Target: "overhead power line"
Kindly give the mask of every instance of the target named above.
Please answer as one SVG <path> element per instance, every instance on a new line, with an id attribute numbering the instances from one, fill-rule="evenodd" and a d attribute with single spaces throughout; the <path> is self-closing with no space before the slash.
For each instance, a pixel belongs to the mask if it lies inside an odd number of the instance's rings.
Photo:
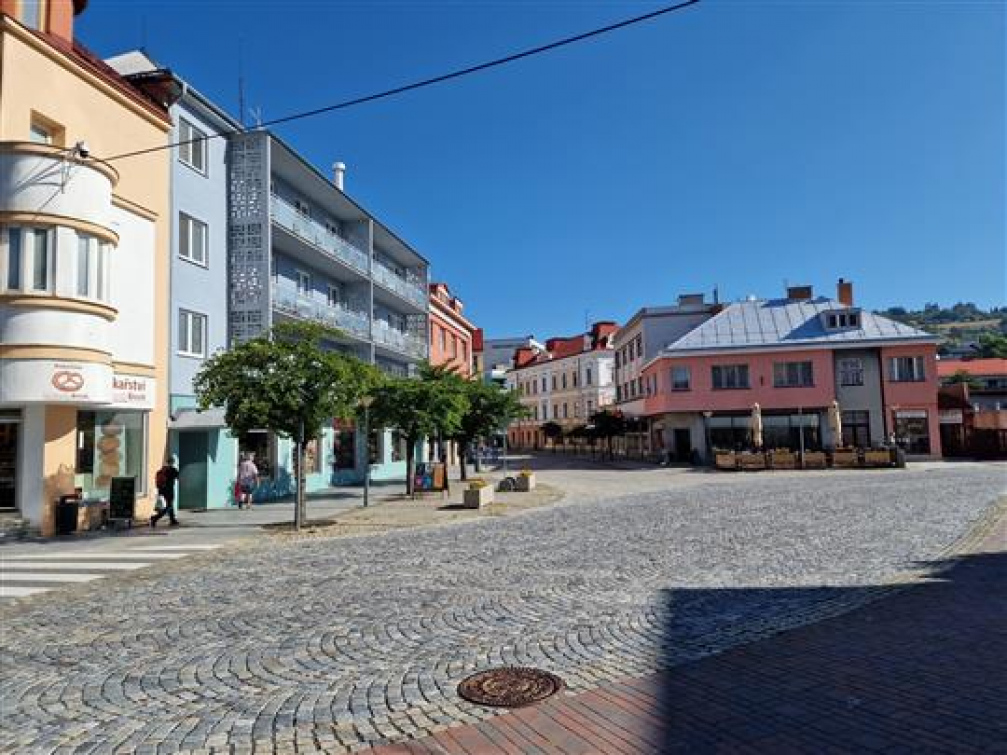
<path id="1" fill-rule="evenodd" d="M 699 3 L 701 0 L 685 0 L 676 4 L 660 8 L 654 11 L 571 36 L 496 59 L 378 92 L 325 106 L 265 121 L 257 125 L 261 128 L 269 127 L 304 119 L 388 98 L 494 68 L 570 45 L 624 28 L 643 23 Z M 196 138 L 125 153 L 106 158 L 106 163 L 185 145 L 212 138 L 227 136 L 242 131 L 232 130 Z"/>

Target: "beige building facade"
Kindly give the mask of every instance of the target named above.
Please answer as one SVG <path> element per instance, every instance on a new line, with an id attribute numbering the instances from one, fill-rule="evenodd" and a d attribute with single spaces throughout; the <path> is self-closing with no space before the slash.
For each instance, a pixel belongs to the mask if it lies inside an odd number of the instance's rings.
<path id="1" fill-rule="evenodd" d="M 107 499 L 113 477 L 134 479 L 137 517 L 147 516 L 152 508 L 154 471 L 163 463 L 166 446 L 169 222 L 169 149 L 116 159 L 123 154 L 167 145 L 171 123 L 163 104 L 149 100 L 73 40 L 73 18 L 87 3 L 55 0 L 40 3 L 0 0 L 0 417 L 0 510 L 14 511 L 33 528 L 53 533 L 55 499 L 78 489 L 89 502 Z"/>

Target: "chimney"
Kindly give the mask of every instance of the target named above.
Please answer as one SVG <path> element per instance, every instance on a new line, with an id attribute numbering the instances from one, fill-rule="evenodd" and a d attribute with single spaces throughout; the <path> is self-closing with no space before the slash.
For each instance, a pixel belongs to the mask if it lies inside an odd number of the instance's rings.
<path id="1" fill-rule="evenodd" d="M 838 301 L 848 307 L 852 307 L 854 304 L 853 291 L 853 286 L 852 282 L 839 278 L 837 284 L 837 295 L 836 297 Z"/>
<path id="2" fill-rule="evenodd" d="M 809 300 L 813 298 L 813 290 L 812 286 L 806 285 L 801 285 L 797 286 L 788 286 L 786 290 L 787 298 L 793 300 Z"/>
<path id="3" fill-rule="evenodd" d="M 344 162 L 338 161 L 333 164 L 333 183 L 341 192 L 344 188 L 344 181 L 346 166 Z"/>
<path id="4" fill-rule="evenodd" d="M 704 294 L 680 294 L 678 297 L 678 307 L 700 307 L 704 305 Z"/>

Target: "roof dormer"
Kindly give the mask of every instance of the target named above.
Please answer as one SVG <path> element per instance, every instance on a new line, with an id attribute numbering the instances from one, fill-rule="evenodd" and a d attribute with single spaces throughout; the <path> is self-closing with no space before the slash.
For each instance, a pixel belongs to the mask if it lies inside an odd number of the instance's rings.
<path id="1" fill-rule="evenodd" d="M 823 327 L 827 332 L 832 332 L 846 330 L 856 330 L 862 328 L 862 318 L 860 309 L 851 307 L 840 308 L 825 310 L 820 313 L 820 316 Z"/>

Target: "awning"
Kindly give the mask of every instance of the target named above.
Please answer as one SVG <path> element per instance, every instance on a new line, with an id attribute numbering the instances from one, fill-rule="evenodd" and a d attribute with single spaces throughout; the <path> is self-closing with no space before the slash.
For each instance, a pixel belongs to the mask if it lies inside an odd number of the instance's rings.
<path id="1" fill-rule="evenodd" d="M 201 430 L 222 428 L 226 426 L 224 409 L 220 408 L 213 408 L 203 411 L 193 408 L 184 408 L 173 413 L 168 426 L 170 430 Z"/>

